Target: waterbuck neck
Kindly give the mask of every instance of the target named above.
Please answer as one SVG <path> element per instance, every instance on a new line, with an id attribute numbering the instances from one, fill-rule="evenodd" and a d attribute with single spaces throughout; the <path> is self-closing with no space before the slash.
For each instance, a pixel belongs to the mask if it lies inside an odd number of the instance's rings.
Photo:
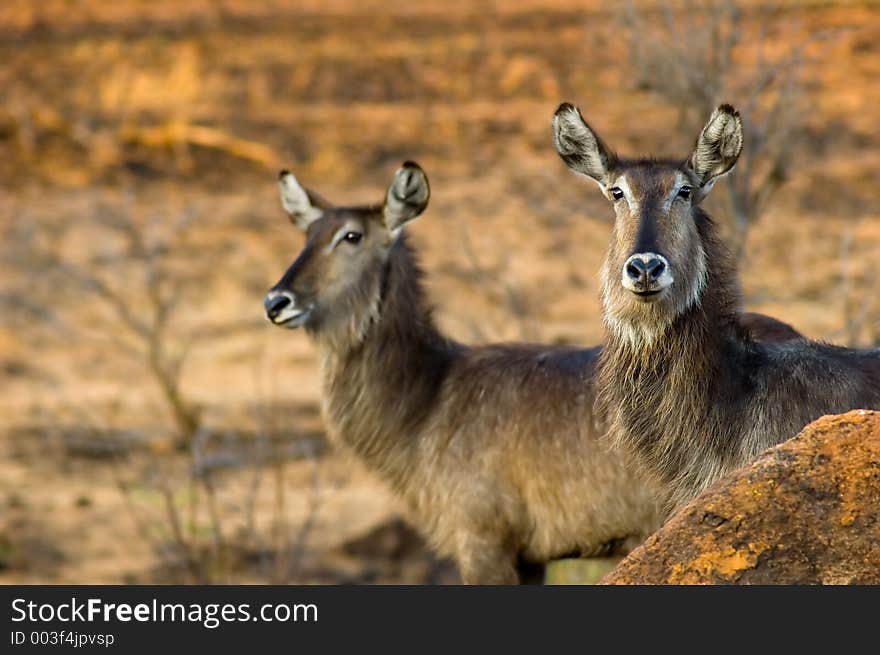
<path id="1" fill-rule="evenodd" d="M 707 272 L 705 287 L 698 301 L 655 333 L 651 339 L 629 337 L 626 330 L 648 332 L 639 326 L 609 325 L 606 318 L 606 341 L 599 363 L 597 404 L 601 414 L 608 422 L 612 436 L 656 465 L 654 469 L 666 483 L 678 488 L 706 476 L 705 461 L 728 463 L 739 454 L 734 445 L 722 438 L 693 448 L 695 429 L 716 422 L 717 398 L 739 384 L 735 373 L 742 368 L 731 363 L 747 357 L 753 341 L 737 320 L 740 298 L 734 271 L 725 249 L 715 237 L 713 224 L 706 215 L 698 215 L 702 243 L 711 266 Z M 704 447 L 712 450 L 713 458 L 706 458 Z"/>
<path id="2" fill-rule="evenodd" d="M 362 313 L 359 329 L 348 331 L 345 338 L 335 335 L 329 339 L 318 336 L 324 392 L 324 412 L 332 437 L 353 450 L 372 468 L 390 480 L 393 486 L 399 487 L 405 483 L 417 450 L 418 434 L 434 408 L 439 390 L 453 359 L 463 348 L 442 336 L 435 325 L 422 283 L 423 273 L 405 235 L 401 233 L 384 263 L 373 307 L 357 309 Z"/>

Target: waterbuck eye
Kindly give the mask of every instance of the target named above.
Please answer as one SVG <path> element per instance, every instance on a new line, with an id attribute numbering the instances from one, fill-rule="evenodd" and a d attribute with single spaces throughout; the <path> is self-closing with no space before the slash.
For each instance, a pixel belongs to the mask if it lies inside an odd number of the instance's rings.
<path id="1" fill-rule="evenodd" d="M 683 185 L 679 190 L 677 195 L 681 198 L 686 200 L 690 198 L 692 191 L 692 187 L 687 185 Z"/>
<path id="2" fill-rule="evenodd" d="M 347 242 L 356 245 L 361 241 L 363 235 L 360 233 L 351 231 L 353 232 L 348 232 L 344 235 L 343 239 Z"/>
<path id="3" fill-rule="evenodd" d="M 612 196 L 615 201 L 623 198 L 624 193 L 619 187 L 613 187 L 609 190 Z"/>

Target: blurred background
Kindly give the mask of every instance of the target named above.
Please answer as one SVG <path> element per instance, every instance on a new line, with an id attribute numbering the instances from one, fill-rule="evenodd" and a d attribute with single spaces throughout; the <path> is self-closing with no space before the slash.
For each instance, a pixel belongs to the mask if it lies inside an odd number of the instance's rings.
<path id="1" fill-rule="evenodd" d="M 605 139 L 623 153 L 685 155 L 714 104 L 727 100 L 743 110 L 748 138 L 744 159 L 707 202 L 738 254 L 747 307 L 788 321 L 808 336 L 856 346 L 880 345 L 880 129 L 880 4 L 866 1 L 609 2 L 582 0 L 463 1 L 247 0 L 7 0 L 0 5 L 0 558 L 0 583 L 456 582 L 453 567 L 435 559 L 400 519 L 394 499 L 357 462 L 326 444 L 320 419 L 315 350 L 302 332 L 279 331 L 263 320 L 261 299 L 302 247 L 302 236 L 287 223 L 276 196 L 276 171 L 284 166 L 335 203 L 378 203 L 399 162 L 414 158 L 428 171 L 433 191 L 430 209 L 408 229 L 423 257 L 440 324 L 453 337 L 470 342 L 513 339 L 593 345 L 601 340 L 597 275 L 609 234 L 610 209 L 593 184 L 566 171 L 551 145 L 549 122 L 559 101 L 573 101 Z"/>

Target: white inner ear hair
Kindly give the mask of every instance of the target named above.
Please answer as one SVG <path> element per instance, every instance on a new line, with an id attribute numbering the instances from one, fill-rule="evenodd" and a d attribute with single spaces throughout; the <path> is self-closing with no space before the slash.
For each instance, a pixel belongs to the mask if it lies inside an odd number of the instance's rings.
<path id="1" fill-rule="evenodd" d="M 292 174 L 288 173 L 279 182 L 281 194 L 282 207 L 289 213 L 310 222 L 320 217 L 322 213 L 320 209 L 313 207 L 307 193 Z"/>
<path id="2" fill-rule="evenodd" d="M 404 181 L 398 177 L 387 192 L 384 213 L 384 219 L 386 227 L 391 234 L 392 240 L 398 237 L 404 224 L 419 215 L 423 208 L 415 208 L 425 202 L 426 190 L 422 185 L 412 197 L 410 204 L 400 198 L 406 195 L 407 187 Z"/>
<path id="3" fill-rule="evenodd" d="M 602 159 L 597 140 L 594 134 L 586 125 L 576 110 L 572 109 L 555 117 L 556 127 L 554 134 L 557 149 L 561 155 L 577 160 L 576 165 L 581 172 L 595 178 L 601 177 L 605 171 L 605 163 Z"/>
<path id="4" fill-rule="evenodd" d="M 694 169 L 703 180 L 723 173 L 724 167 L 730 159 L 737 157 L 742 148 L 742 135 L 740 121 L 735 117 L 722 111 L 715 110 L 700 135 L 692 160 Z"/>
<path id="5" fill-rule="evenodd" d="M 384 210 L 384 219 L 385 225 L 391 234 L 392 240 L 397 238 L 406 220 L 404 216 L 404 212 L 406 208 L 405 204 L 401 202 L 395 197 L 393 192 L 389 189 Z"/>

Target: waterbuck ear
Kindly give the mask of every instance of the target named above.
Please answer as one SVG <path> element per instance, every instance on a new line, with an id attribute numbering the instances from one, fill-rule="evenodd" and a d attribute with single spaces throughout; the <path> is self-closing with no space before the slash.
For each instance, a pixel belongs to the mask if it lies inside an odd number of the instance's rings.
<path id="1" fill-rule="evenodd" d="M 698 137 L 695 147 L 688 160 L 687 164 L 699 180 L 704 191 L 708 192 L 716 178 L 730 171 L 737 161 L 743 147 L 743 131 L 741 119 L 738 111 L 730 105 L 724 103 L 715 109 Z"/>
<path id="2" fill-rule="evenodd" d="M 604 187 L 607 183 L 608 175 L 616 158 L 613 153 L 586 122 L 577 108 L 569 103 L 562 103 L 556 111 L 552 120 L 554 141 L 557 152 L 569 168 L 594 179 Z"/>
<path id="3" fill-rule="evenodd" d="M 286 170 L 282 170 L 279 175 L 279 186 L 282 206 L 289 216 L 292 223 L 304 231 L 308 229 L 309 225 L 321 217 L 327 207 L 327 203 L 301 186 L 293 174 Z"/>
<path id="4" fill-rule="evenodd" d="M 429 182 L 426 175 L 419 165 L 411 161 L 406 161 L 396 172 L 387 192 L 383 209 L 383 217 L 386 228 L 392 232 L 399 230 L 404 224 L 420 215 L 428 205 L 430 194 Z"/>

